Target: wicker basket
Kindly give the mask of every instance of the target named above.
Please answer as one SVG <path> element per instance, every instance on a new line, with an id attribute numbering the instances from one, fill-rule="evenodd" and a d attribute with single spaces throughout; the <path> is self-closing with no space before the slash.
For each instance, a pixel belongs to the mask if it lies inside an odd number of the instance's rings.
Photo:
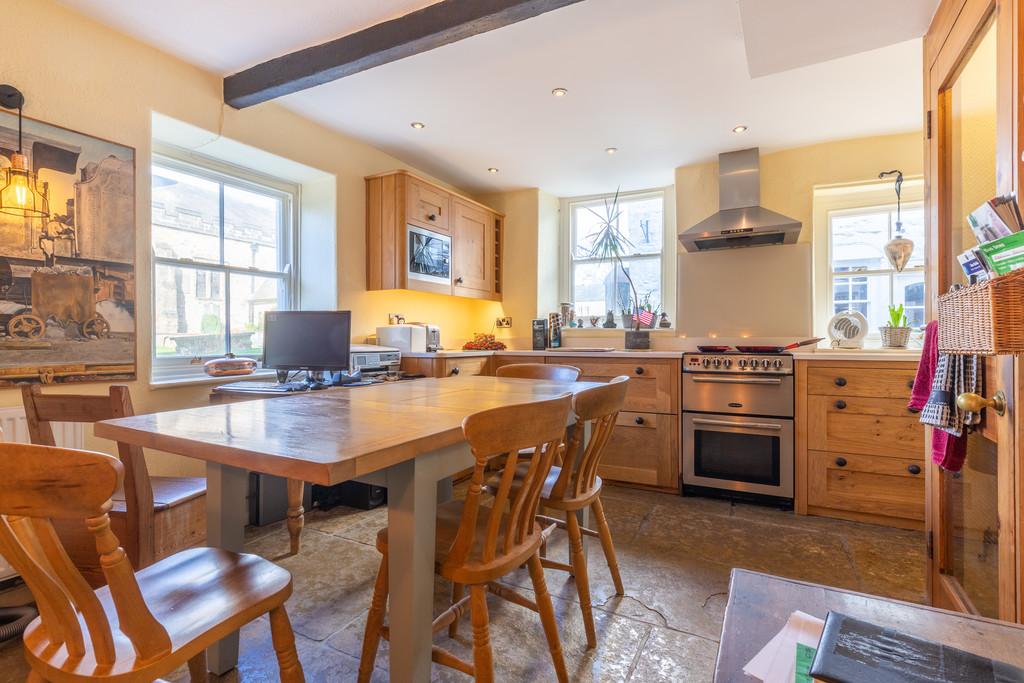
<path id="1" fill-rule="evenodd" d="M 1024 354 L 1024 269 L 1012 273 L 940 296 L 938 302 L 938 350 L 944 353 L 966 355 Z"/>

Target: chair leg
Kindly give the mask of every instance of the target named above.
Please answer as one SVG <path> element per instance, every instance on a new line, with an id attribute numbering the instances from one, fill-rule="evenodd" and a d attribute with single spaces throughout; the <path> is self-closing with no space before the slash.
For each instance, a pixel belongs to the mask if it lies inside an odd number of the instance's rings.
<path id="1" fill-rule="evenodd" d="M 46 683 L 45 679 L 39 674 L 33 670 L 30 670 L 26 678 L 26 683 Z"/>
<path id="2" fill-rule="evenodd" d="M 535 554 L 528 562 L 531 577 L 534 589 L 536 601 L 558 681 L 562 683 L 567 683 L 568 677 L 560 641 L 557 624 L 550 596 L 547 589 L 544 573 L 539 556 Z"/>
<path id="3" fill-rule="evenodd" d="M 624 596 L 624 589 L 611 534 L 600 497 L 597 497 L 592 504 L 601 544 L 616 590 L 616 595 Z"/>
<path id="4" fill-rule="evenodd" d="M 287 479 L 287 527 L 290 538 L 290 552 L 293 556 L 299 552 L 300 544 L 300 538 L 304 524 L 304 515 L 303 500 L 305 483 L 300 480 Z"/>
<path id="5" fill-rule="evenodd" d="M 297 654 L 294 635 L 286 610 L 283 604 L 269 611 L 272 641 L 277 657 L 280 674 L 281 683 L 304 683 L 305 679 L 303 670 Z"/>
<path id="6" fill-rule="evenodd" d="M 208 679 L 208 671 L 207 666 L 206 651 L 203 650 L 188 661 L 188 665 L 190 677 L 190 683 L 207 683 Z"/>
<path id="7" fill-rule="evenodd" d="M 463 597 L 465 588 L 463 584 L 453 582 L 452 587 L 452 593 L 451 604 L 454 605 L 460 601 Z M 449 637 L 454 639 L 457 636 L 458 632 L 459 619 L 458 618 L 449 625 Z"/>
<path id="8" fill-rule="evenodd" d="M 368 683 L 371 678 L 381 637 L 381 630 L 384 621 L 389 590 L 388 577 L 388 556 L 385 552 L 382 557 L 375 583 L 370 609 L 368 613 L 361 654 L 357 683 Z"/>
<path id="9" fill-rule="evenodd" d="M 567 524 L 567 529 L 570 545 L 570 556 L 584 623 L 588 649 L 596 648 L 597 642 L 592 610 L 587 563 L 582 541 L 582 534 L 578 519 L 574 511 L 569 511 L 566 516 Z"/>
<path id="10" fill-rule="evenodd" d="M 489 635 L 489 619 L 486 601 L 487 591 L 486 585 L 474 585 L 470 587 L 471 596 L 470 603 L 473 638 L 473 655 L 475 679 L 476 683 L 493 683 L 494 678 L 493 661 Z"/>

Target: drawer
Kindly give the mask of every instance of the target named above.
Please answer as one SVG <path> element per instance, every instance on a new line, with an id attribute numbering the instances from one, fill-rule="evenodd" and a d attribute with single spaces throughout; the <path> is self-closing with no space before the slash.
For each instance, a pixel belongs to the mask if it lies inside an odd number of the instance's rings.
<path id="1" fill-rule="evenodd" d="M 916 415 L 907 410 L 904 399 L 863 398 L 852 396 L 836 396 L 810 395 L 807 401 L 807 443 L 809 449 L 836 451 L 878 456 L 916 458 L 922 457 L 924 450 L 924 429 Z"/>
<path id="2" fill-rule="evenodd" d="M 487 374 L 487 364 L 490 357 L 484 356 L 483 356 L 456 359 L 444 359 L 442 377 L 454 376 L 456 375 L 463 376 L 480 375 Z"/>
<path id="3" fill-rule="evenodd" d="M 855 396 L 871 398 L 887 398 L 908 400 L 916 372 L 910 369 L 835 367 L 818 367 L 810 366 L 807 370 L 807 392 L 813 395 L 833 395 L 838 397 Z"/>
<path id="4" fill-rule="evenodd" d="M 450 224 L 451 196 L 445 191 L 411 177 L 406 177 L 405 182 L 406 208 L 406 221 L 443 232 L 449 232 Z"/>
<path id="5" fill-rule="evenodd" d="M 605 479 L 675 490 L 678 486 L 680 456 L 678 443 L 679 421 L 677 416 L 645 412 L 621 412 L 601 460 L 599 475 Z"/>
<path id="6" fill-rule="evenodd" d="M 923 521 L 925 508 L 925 471 L 923 458 L 898 458 L 819 451 L 808 451 L 808 503 L 812 507 Z M 911 472 L 916 468 L 917 474 Z"/>
<path id="7" fill-rule="evenodd" d="M 681 369 L 678 362 L 668 359 L 642 359 L 638 360 L 615 358 L 605 360 L 583 357 L 548 355 L 545 361 L 550 364 L 562 364 L 575 366 L 581 370 L 580 381 L 606 382 L 617 376 L 624 375 L 630 377 L 625 403 L 625 410 L 637 412 L 668 413 L 677 413 L 679 400 L 679 384 Z"/>

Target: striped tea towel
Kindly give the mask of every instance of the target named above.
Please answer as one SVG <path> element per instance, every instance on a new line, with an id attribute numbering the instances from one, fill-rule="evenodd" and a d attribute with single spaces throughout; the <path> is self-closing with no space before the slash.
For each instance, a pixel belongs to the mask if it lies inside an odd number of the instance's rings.
<path id="1" fill-rule="evenodd" d="M 963 392 L 977 393 L 981 390 L 982 380 L 982 367 L 977 356 L 968 356 L 945 354 L 940 353 L 936 364 L 931 393 L 921 413 L 920 422 L 935 427 L 955 436 L 961 436 L 965 425 L 977 424 L 980 420 L 979 415 L 961 410 L 956 405 L 956 397 Z"/>

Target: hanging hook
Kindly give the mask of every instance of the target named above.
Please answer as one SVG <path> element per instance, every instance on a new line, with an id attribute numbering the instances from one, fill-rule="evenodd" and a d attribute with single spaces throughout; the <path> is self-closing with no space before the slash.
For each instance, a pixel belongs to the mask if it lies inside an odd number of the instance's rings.
<path id="1" fill-rule="evenodd" d="M 896 224 L 898 233 L 902 232 L 901 211 L 901 188 L 904 179 L 902 171 L 898 169 L 888 171 L 880 172 L 878 176 L 881 179 L 895 175 L 895 191 L 897 199 L 897 219 Z"/>

